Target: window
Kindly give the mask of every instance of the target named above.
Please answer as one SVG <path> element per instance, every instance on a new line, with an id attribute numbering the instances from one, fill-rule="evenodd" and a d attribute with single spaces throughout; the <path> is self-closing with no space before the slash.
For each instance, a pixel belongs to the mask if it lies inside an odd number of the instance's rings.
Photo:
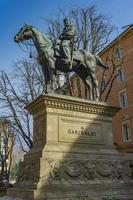
<path id="1" fill-rule="evenodd" d="M 122 129 L 124 142 L 127 142 L 131 140 L 131 134 L 130 125 L 130 121 L 126 121 L 122 123 Z"/>
<path id="2" fill-rule="evenodd" d="M 118 80 L 121 82 L 125 80 L 124 67 L 125 66 L 121 66 L 118 71 Z"/>
<path id="3" fill-rule="evenodd" d="M 121 47 L 117 47 L 116 50 L 116 58 L 119 59 L 119 60 L 123 58 L 124 53 L 122 48 Z"/>
<path id="4" fill-rule="evenodd" d="M 126 90 L 124 90 L 120 92 L 119 95 L 120 103 L 120 107 L 123 108 L 127 107 L 128 104 L 127 99 L 127 95 Z"/>

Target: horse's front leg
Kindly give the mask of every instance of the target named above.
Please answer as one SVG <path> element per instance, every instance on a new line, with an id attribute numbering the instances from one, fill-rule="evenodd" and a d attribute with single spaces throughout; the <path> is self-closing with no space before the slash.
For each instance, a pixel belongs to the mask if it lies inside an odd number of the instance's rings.
<path id="1" fill-rule="evenodd" d="M 42 66 L 43 77 L 44 77 L 42 81 L 43 83 L 43 93 L 48 94 L 48 77 L 46 75 L 46 71 L 44 67 L 42 65 L 41 68 Z"/>
<path id="2" fill-rule="evenodd" d="M 45 83 L 45 94 L 48 94 L 48 87 L 46 86 L 48 86 L 46 82 Z"/>

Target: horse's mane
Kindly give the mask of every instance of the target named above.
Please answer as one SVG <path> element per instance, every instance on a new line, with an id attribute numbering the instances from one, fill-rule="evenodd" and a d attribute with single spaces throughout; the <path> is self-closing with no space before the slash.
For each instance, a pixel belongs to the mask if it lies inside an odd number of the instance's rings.
<path id="1" fill-rule="evenodd" d="M 47 34 L 40 31 L 36 28 L 34 26 L 30 26 L 35 33 L 39 35 L 46 41 L 47 39 L 47 42 L 52 43 L 52 41 L 48 35 Z"/>

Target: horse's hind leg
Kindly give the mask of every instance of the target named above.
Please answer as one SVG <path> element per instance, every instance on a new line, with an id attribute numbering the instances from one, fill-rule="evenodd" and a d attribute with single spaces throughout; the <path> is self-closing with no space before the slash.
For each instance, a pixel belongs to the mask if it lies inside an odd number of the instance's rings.
<path id="1" fill-rule="evenodd" d="M 100 97 L 99 92 L 98 82 L 96 78 L 95 73 L 91 73 L 90 76 L 91 74 L 92 86 L 93 100 L 99 100 L 99 95 Z"/>
<path id="2" fill-rule="evenodd" d="M 91 76 L 90 77 L 90 73 L 88 76 L 88 71 L 86 71 L 86 67 L 85 69 L 84 65 L 80 65 L 80 68 L 79 66 L 78 70 L 75 71 L 77 74 L 82 80 L 87 87 L 89 92 L 89 98 L 90 100 L 94 100 L 94 86 L 92 84 L 93 81 L 91 80 L 93 80 Z"/>
<path id="3" fill-rule="evenodd" d="M 97 100 L 98 102 L 99 99 L 99 95 L 100 97 L 99 93 L 98 82 L 97 80 L 93 81 L 95 80 L 91 80 L 93 79 L 88 76 L 85 80 L 86 81 L 84 81 L 87 87 L 88 87 L 90 100 Z"/>
<path id="4" fill-rule="evenodd" d="M 100 94 L 99 94 L 98 81 L 96 79 L 94 85 L 95 83 L 95 100 L 99 100 Z"/>
<path id="5" fill-rule="evenodd" d="M 89 98 L 90 100 L 94 100 L 94 94 L 92 84 L 92 79 L 91 81 L 89 75 L 84 81 L 84 82 L 87 87 L 89 91 Z"/>

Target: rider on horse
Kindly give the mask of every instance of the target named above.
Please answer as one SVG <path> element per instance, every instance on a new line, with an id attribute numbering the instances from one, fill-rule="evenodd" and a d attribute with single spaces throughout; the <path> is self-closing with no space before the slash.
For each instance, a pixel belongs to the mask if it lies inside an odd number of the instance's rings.
<path id="1" fill-rule="evenodd" d="M 74 44 L 74 39 L 76 34 L 76 30 L 74 25 L 71 24 L 70 20 L 67 19 L 69 18 L 65 18 L 64 21 L 64 27 L 63 31 L 59 37 L 60 38 L 56 40 L 56 44 L 54 50 L 55 48 L 55 57 L 60 57 L 62 63 L 63 62 L 65 64 L 70 66 L 72 61 L 72 57 Z"/>
<path id="2" fill-rule="evenodd" d="M 65 26 L 63 31 L 59 38 L 60 39 L 60 43 L 54 47 L 52 42 L 46 35 L 42 33 L 34 27 L 27 25 L 21 28 L 19 32 L 15 35 L 14 39 L 16 43 L 26 40 L 32 39 L 38 53 L 38 60 L 42 67 L 45 79 L 46 87 L 48 83 L 48 82 L 53 81 L 52 77 L 56 75 L 56 70 L 66 73 L 74 71 L 83 81 L 88 88 L 90 92 L 90 99 L 99 99 L 98 83 L 95 72 L 96 68 L 97 65 L 101 66 L 106 69 L 107 69 L 107 67 L 102 61 L 98 55 L 93 54 L 90 52 L 83 49 L 74 49 L 74 47 L 75 27 L 70 23 L 68 19 L 64 19 L 64 24 Z"/>

